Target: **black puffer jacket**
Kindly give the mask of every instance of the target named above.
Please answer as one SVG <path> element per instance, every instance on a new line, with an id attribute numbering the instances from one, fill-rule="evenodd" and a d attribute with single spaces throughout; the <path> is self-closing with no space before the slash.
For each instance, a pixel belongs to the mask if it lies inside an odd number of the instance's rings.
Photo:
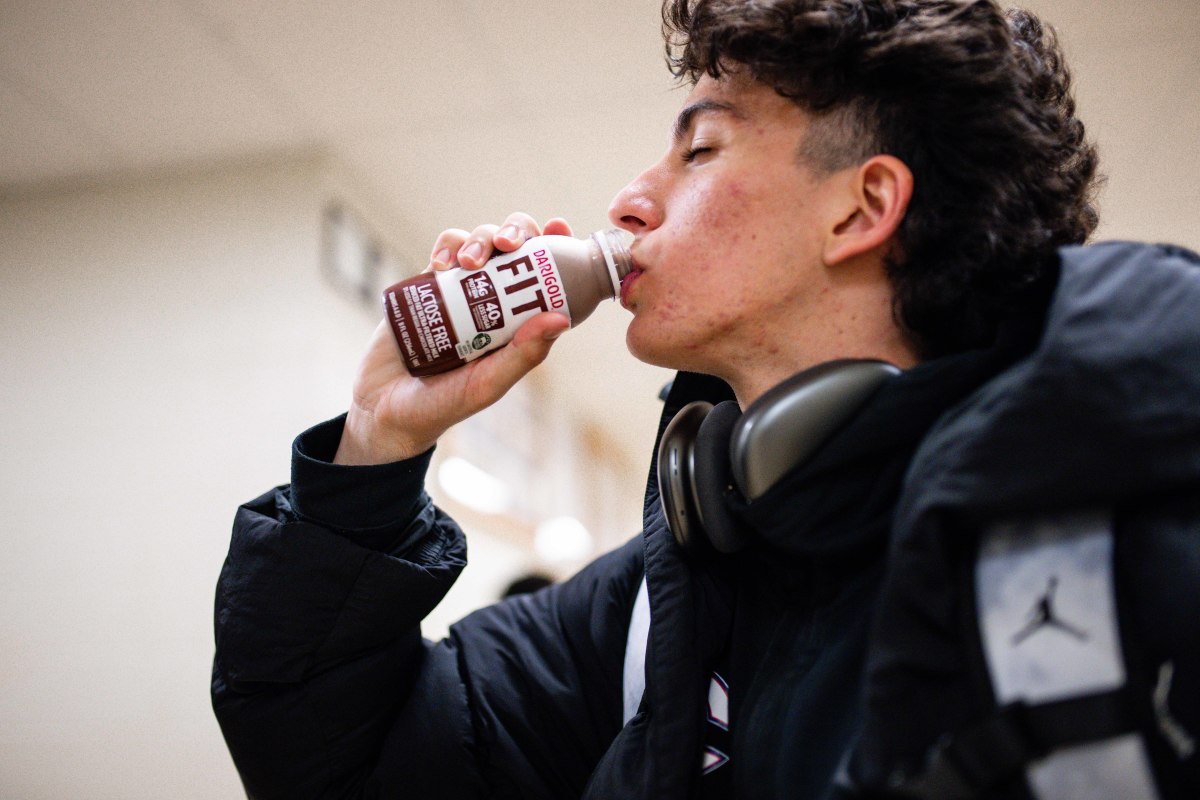
<path id="1" fill-rule="evenodd" d="M 293 482 L 242 507 L 217 592 L 213 704 L 248 791 L 253 797 L 680 798 L 733 793 L 738 798 L 830 797 L 834 775 L 863 723 L 863 670 L 902 478 L 922 437 L 942 414 L 1033 348 L 1041 320 L 1015 321 L 994 349 L 930 361 L 889 382 L 849 425 L 757 502 L 730 506 L 752 533 L 754 544 L 736 557 L 686 561 L 663 523 L 651 474 L 642 536 L 599 560 L 569 582 L 477 612 L 453 627 L 447 641 L 422 642 L 418 621 L 440 600 L 465 563 L 466 544 L 456 525 L 430 505 L 420 489 L 428 458 L 373 468 L 338 468 L 328 463 L 341 433 L 338 419 L 300 435 L 294 447 Z M 651 616 L 642 704 L 628 724 L 622 725 L 623 662 L 631 612 L 643 573 L 648 583 Z M 705 701 L 716 669 L 729 685 L 728 763 L 702 778 L 701 757 L 713 733 Z M 667 399 L 663 421 L 691 399 L 727 400 L 729 389 L 713 379 L 681 374 Z"/>
<path id="2" fill-rule="evenodd" d="M 336 468 L 325 462 L 336 448 L 340 419 L 301 434 L 295 446 L 292 487 L 277 488 L 240 509 L 217 593 L 214 707 L 247 789 L 253 797 L 372 797 L 671 798 L 699 793 L 709 677 L 720 663 L 731 692 L 730 769 L 740 797 L 822 797 L 856 726 L 859 686 L 869 615 L 883 571 L 888 525 L 901 476 L 919 436 L 944 407 L 991 372 L 988 358 L 968 357 L 911 371 L 885 387 L 857 419 L 809 463 L 750 508 L 739 509 L 763 541 L 735 558 L 687 563 L 663 523 L 653 479 L 647 492 L 645 534 L 587 568 L 571 581 L 482 610 L 455 625 L 442 643 L 422 642 L 418 622 L 445 594 L 466 561 L 462 532 L 419 493 L 426 459 L 378 468 Z M 622 726 L 623 663 L 628 626 L 644 563 L 649 589 L 651 620 L 641 711 Z M 689 399 L 728 399 L 725 385 L 699 376 L 680 375 L 668 399 L 664 420 Z"/>

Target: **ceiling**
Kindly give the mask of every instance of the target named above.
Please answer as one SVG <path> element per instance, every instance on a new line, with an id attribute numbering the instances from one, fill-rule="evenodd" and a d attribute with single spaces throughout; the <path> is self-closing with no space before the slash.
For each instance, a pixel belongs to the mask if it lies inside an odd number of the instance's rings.
<path id="1" fill-rule="evenodd" d="M 656 4 L 642 0 L 560 6 L 519 0 L 497 4 L 466 0 L 243 3 L 236 0 L 122 0 L 118 2 L 0 2 L 0 187 L 316 148 L 333 152 L 383 192 L 421 235 L 519 206 L 539 215 L 577 211 L 581 227 L 602 225 L 608 197 L 622 185 L 627 171 L 657 153 L 678 97 L 661 63 Z"/>
<path id="2" fill-rule="evenodd" d="M 89 178 L 189 169 L 241 159 L 319 152 L 333 156 L 386 203 L 401 225 L 408 257 L 423 258 L 438 230 L 500 219 L 512 209 L 570 218 L 580 233 L 604 227 L 607 202 L 630 177 L 659 155 L 681 95 L 662 64 L 658 0 L 611 0 L 585 3 L 379 0 L 244 2 L 236 0 L 0 0 L 0 193 L 23 192 Z M 1103 199 L 1109 235 L 1170 239 L 1200 246 L 1193 222 L 1200 204 L 1200 178 L 1195 163 L 1200 134 L 1200 3 L 1190 0 L 1038 0 L 1028 3 L 1060 27 L 1077 74 L 1082 111 L 1100 145 L 1110 179 Z M 624 398 L 650 396 L 667 374 L 636 363 L 620 350 L 623 312 L 614 307 L 600 312 L 591 337 L 564 336 L 549 364 L 570 400 L 599 412 Z"/>

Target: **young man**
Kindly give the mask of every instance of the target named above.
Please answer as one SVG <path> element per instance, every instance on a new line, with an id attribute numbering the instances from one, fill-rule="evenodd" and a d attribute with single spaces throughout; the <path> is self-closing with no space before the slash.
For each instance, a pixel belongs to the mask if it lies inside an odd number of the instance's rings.
<path id="1" fill-rule="evenodd" d="M 907 560 L 913 574 L 938 576 L 928 560 L 888 549 L 919 534 L 946 496 L 923 491 L 946 484 L 946 452 L 992 422 L 959 432 L 948 410 L 993 385 L 1022 398 L 1021 370 L 1058 342 L 1057 319 L 1077 308 L 1059 284 L 1088 287 L 1057 249 L 1084 240 L 1096 222 L 1089 200 L 1095 168 L 1052 34 L 1028 13 L 1004 13 L 987 0 L 778 0 L 755 2 L 673 0 L 663 6 L 672 69 L 693 83 L 664 157 L 628 184 L 611 205 L 612 221 L 634 234 L 635 271 L 622 288 L 631 353 L 680 371 L 664 408 L 664 422 L 690 400 L 735 401 L 742 410 L 797 373 L 844 359 L 878 359 L 901 369 L 814 452 L 751 501 L 731 491 L 717 501 L 747 543 L 734 555 L 686 554 L 667 528 L 651 476 L 643 535 L 562 584 L 477 612 L 437 644 L 421 641 L 419 622 L 451 585 L 466 559 L 462 533 L 421 492 L 430 449 L 447 427 L 492 403 L 544 357 L 567 320 L 547 313 L 528 322 L 509 346 L 464 368 L 424 381 L 409 377 L 383 324 L 363 361 L 349 414 L 303 433 L 295 442 L 292 483 L 241 508 L 218 593 L 213 703 L 248 791 L 254 797 L 775 797 L 1028 795 L 1021 767 L 947 790 L 943 772 L 921 771 L 938 738 L 991 709 L 950 666 L 959 633 L 922 624 L 955 613 L 949 598 L 923 618 L 889 562 Z M 1142 263 L 1170 301 L 1161 318 L 1182 355 L 1197 336 L 1180 321 L 1181 297 L 1200 298 L 1195 275 L 1180 252 L 1136 250 L 1105 258 Z M 529 217 L 514 214 L 504 225 L 443 233 L 433 248 L 432 265 L 478 267 L 494 249 L 512 249 L 539 230 Z M 1156 489 L 1196 485 L 1197 414 L 1160 402 L 1188 447 Z M 1176 362 L 1155 386 L 1193 386 L 1200 371 Z M 926 481 L 910 481 L 900 527 L 892 523 L 909 466 Z M 1051 396 L 1079 388 L 1068 368 L 1049 385 Z M 887 620 L 871 632 L 889 568 Z M 1175 648 L 1172 662 L 1195 666 L 1194 647 Z M 943 425 L 914 465 L 913 454 L 942 415 Z M 987 474 L 969 460 L 957 477 Z M 1130 286 L 1114 277 L 1106 301 Z M 924 654 L 904 650 L 913 643 L 938 645 Z M 1187 730 L 1195 712 L 1170 718 Z M 1005 512 L 1028 510 L 1019 494 Z M 1015 460 L 993 441 L 997 461 Z M 545 232 L 570 232 L 558 219 Z M 1010 420 L 1017 441 L 1029 433 Z M 1165 757 L 1149 744 L 1156 768 Z"/>

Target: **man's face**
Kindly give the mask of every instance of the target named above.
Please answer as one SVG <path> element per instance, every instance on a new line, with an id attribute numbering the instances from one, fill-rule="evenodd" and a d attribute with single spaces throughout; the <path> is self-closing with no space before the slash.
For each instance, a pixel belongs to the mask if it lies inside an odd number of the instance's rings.
<path id="1" fill-rule="evenodd" d="M 785 377 L 812 362 L 806 351 L 828 321 L 818 324 L 817 315 L 830 313 L 820 296 L 828 293 L 828 275 L 821 258 L 823 237 L 834 213 L 827 199 L 835 176 L 819 176 L 796 155 L 808 124 L 804 111 L 765 85 L 735 76 L 715 80 L 705 75 L 687 98 L 667 153 L 621 191 L 610 206 L 609 219 L 638 237 L 633 250 L 637 269 L 623 288 L 622 304 L 634 314 L 626 335 L 630 352 L 647 363 L 714 374 L 738 387 L 768 369 Z"/>

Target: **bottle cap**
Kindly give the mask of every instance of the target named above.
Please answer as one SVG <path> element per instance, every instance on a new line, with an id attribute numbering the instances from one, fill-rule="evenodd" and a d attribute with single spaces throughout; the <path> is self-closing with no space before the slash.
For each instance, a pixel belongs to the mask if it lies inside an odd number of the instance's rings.
<path id="1" fill-rule="evenodd" d="M 609 229 L 593 233 L 592 238 L 596 240 L 602 253 L 612 281 L 614 296 L 619 295 L 621 280 L 632 270 L 632 258 L 630 249 L 633 239 L 633 235 L 621 229 Z"/>

